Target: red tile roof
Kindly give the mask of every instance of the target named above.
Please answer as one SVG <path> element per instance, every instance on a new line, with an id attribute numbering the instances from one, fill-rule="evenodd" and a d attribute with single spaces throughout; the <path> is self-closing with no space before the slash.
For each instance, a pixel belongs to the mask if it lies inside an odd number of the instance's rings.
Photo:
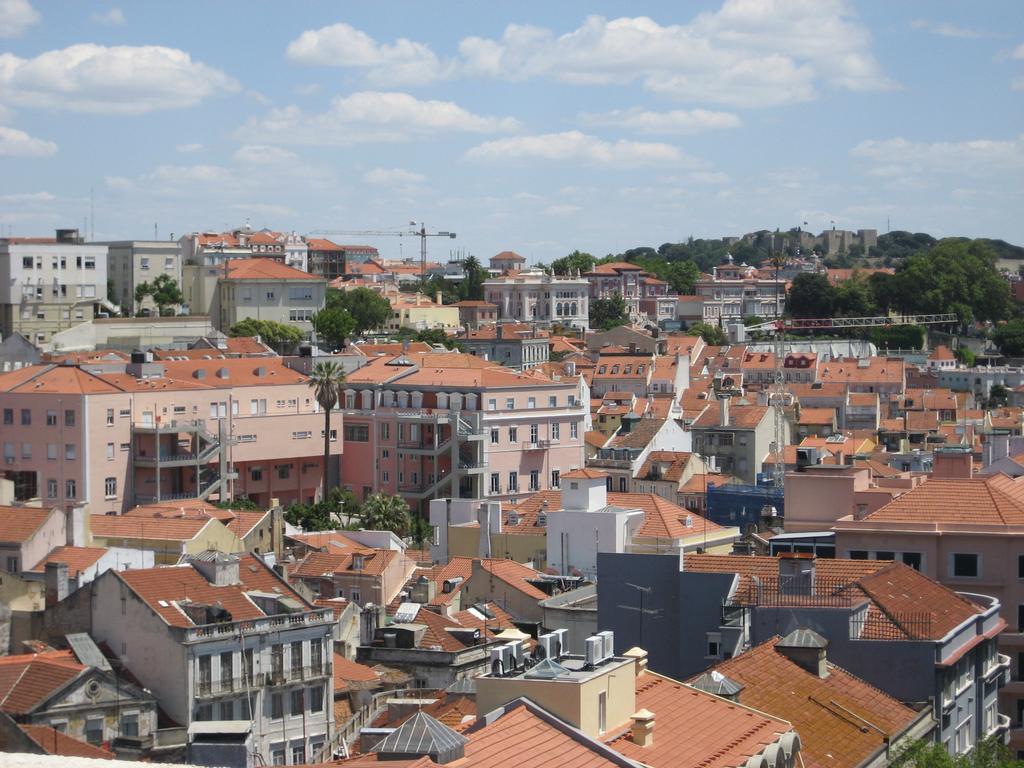
<path id="1" fill-rule="evenodd" d="M 655 714 L 654 742 L 646 747 L 635 745 L 628 731 L 610 742 L 610 746 L 628 758 L 656 768 L 668 768 L 672 766 L 691 766 L 701 768 L 731 768 L 744 765 L 746 761 L 777 741 L 781 735 L 793 730 L 793 726 L 780 719 L 698 690 L 666 677 L 648 672 L 636 678 L 636 710 L 645 709 Z"/>
<path id="2" fill-rule="evenodd" d="M 526 262 L 526 259 L 513 251 L 502 251 L 494 256 L 491 260 L 499 260 L 521 262 Z"/>
<path id="3" fill-rule="evenodd" d="M 789 659 L 776 645 L 781 638 L 777 637 L 716 666 L 715 670 L 743 686 L 738 702 L 790 721 L 801 736 L 803 762 L 809 768 L 855 768 L 917 718 L 919 713 L 839 667 L 829 663 L 827 677 L 820 678 Z M 873 724 L 877 729 L 863 727 L 865 722 Z"/>
<path id="4" fill-rule="evenodd" d="M 16 655 L 0 658 L 0 711 L 13 715 L 27 714 L 88 668 L 77 662 L 70 651 L 50 651 L 45 653 Z"/>
<path id="5" fill-rule="evenodd" d="M 158 515 L 138 514 L 114 515 L 92 514 L 90 526 L 93 535 L 101 538 L 124 539 L 137 539 L 184 542 L 195 540 L 207 526 L 214 522 L 211 517 L 196 515 L 184 517 L 162 517 Z"/>
<path id="6" fill-rule="evenodd" d="M 67 757 L 76 757 L 111 760 L 115 757 L 113 752 L 67 735 L 47 726 L 39 725 L 19 724 L 18 727 L 46 754 Z"/>
<path id="7" fill-rule="evenodd" d="M 68 574 L 70 578 L 76 578 L 84 571 L 96 563 L 108 550 L 103 547 L 91 547 L 59 546 L 54 549 L 38 563 L 29 570 L 33 572 L 45 572 L 45 566 L 49 563 L 62 563 L 68 565 Z"/>
<path id="8" fill-rule="evenodd" d="M 341 654 L 333 653 L 333 662 L 334 690 L 336 694 L 352 688 L 363 688 L 372 686 L 381 682 L 381 676 L 371 668 L 367 666 L 348 659 Z"/>
<path id="9" fill-rule="evenodd" d="M 949 479 L 930 479 L 867 516 L 866 520 L 884 522 L 927 523 L 953 523 L 997 525 L 1024 525 L 1024 484 L 1001 474 L 982 477 Z"/>
<path id="10" fill-rule="evenodd" d="M 13 543 L 23 543 L 30 539 L 42 526 L 55 510 L 49 509 L 29 507 L 0 506 L 0 542 Z"/>
<path id="11" fill-rule="evenodd" d="M 231 259 L 226 262 L 226 274 L 228 279 L 235 280 L 298 280 L 318 282 L 327 282 L 324 278 L 304 272 L 272 259 L 252 258 L 248 259 Z"/>
<path id="12" fill-rule="evenodd" d="M 589 468 L 581 468 L 564 473 L 561 477 L 563 479 L 601 479 L 609 477 L 608 473 L 602 471 Z"/>

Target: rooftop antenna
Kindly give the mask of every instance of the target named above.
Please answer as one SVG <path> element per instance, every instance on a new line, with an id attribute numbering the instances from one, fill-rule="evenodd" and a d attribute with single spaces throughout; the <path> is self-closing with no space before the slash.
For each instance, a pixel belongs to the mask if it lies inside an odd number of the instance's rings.
<path id="1" fill-rule="evenodd" d="M 158 223 L 154 221 L 154 241 L 155 241 L 159 239 L 158 230 Z"/>
<path id="2" fill-rule="evenodd" d="M 90 185 L 90 216 L 89 237 L 90 241 L 94 241 L 95 237 L 94 222 L 94 188 Z"/>

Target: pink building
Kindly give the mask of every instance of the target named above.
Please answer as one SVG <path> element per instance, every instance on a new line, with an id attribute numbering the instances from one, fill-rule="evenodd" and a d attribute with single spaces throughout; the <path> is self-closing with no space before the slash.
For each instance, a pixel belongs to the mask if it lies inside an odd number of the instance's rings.
<path id="1" fill-rule="evenodd" d="M 848 515 L 835 522 L 837 556 L 856 559 L 901 560 L 956 591 L 985 594 L 999 599 L 1008 628 L 999 636 L 999 646 L 1012 668 L 1012 681 L 999 691 L 1001 711 L 1012 719 L 1010 747 L 1018 754 L 1024 750 L 1024 481 L 1000 475 L 973 478 L 970 452 L 936 452 L 934 477 L 874 511 Z"/>
<path id="2" fill-rule="evenodd" d="M 140 503 L 188 498 L 217 499 L 247 496 L 266 509 L 274 497 L 284 503 L 317 498 L 323 471 L 323 416 L 304 375 L 285 366 L 279 358 L 153 360 L 140 352 L 128 361 L 32 366 L 0 375 L 0 409 L 3 415 L 4 476 L 14 481 L 17 500 L 40 498 L 47 505 L 68 508 L 86 501 L 92 513 L 121 513 Z M 332 454 L 341 455 L 341 414 L 332 415 Z"/>
<path id="3" fill-rule="evenodd" d="M 584 465 L 583 441 L 587 402 L 580 377 L 552 379 L 535 372 L 522 374 L 470 355 L 448 354 L 381 356 L 348 375 L 343 404 L 345 410 L 343 484 L 363 497 L 378 491 L 405 496 L 413 509 L 426 507 L 426 500 L 444 497 L 489 498 L 512 501 L 532 492 L 559 487 L 560 474 Z"/>
<path id="4" fill-rule="evenodd" d="M 792 533 L 827 531 L 840 519 L 850 515 L 866 515 L 879 509 L 901 494 L 919 485 L 923 478 L 911 477 L 909 473 L 901 473 L 896 477 L 875 477 L 869 468 L 848 465 L 820 464 L 806 467 L 803 471 L 787 473 L 785 479 L 785 532 Z"/>

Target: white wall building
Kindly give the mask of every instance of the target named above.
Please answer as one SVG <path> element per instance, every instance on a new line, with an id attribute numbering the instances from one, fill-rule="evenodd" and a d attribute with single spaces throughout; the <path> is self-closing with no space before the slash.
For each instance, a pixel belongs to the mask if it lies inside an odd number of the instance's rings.
<path id="1" fill-rule="evenodd" d="M 484 284 L 485 300 L 498 306 L 498 321 L 535 322 L 546 325 L 556 323 L 577 328 L 587 329 L 589 321 L 589 283 L 585 278 L 552 276 L 538 270 L 529 270 L 486 280 Z"/>
<path id="2" fill-rule="evenodd" d="M 135 288 L 142 283 L 152 284 L 159 275 L 164 274 L 175 281 L 180 288 L 182 281 L 180 247 L 178 241 L 114 241 L 106 243 L 108 250 L 108 276 L 112 282 L 117 302 L 125 312 L 133 312 L 139 308 L 134 301 Z M 143 301 L 141 307 L 155 310 L 156 306 L 151 296 Z"/>

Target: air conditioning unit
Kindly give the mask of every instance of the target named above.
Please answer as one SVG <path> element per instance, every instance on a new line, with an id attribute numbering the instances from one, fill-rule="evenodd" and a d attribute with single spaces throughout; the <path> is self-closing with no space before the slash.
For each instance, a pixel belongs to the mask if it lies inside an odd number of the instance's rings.
<path id="1" fill-rule="evenodd" d="M 598 632 L 597 637 L 602 638 L 603 644 L 603 653 L 602 660 L 606 660 L 614 657 L 614 633 L 609 630 Z"/>
<path id="2" fill-rule="evenodd" d="M 553 649 L 553 658 L 557 659 L 560 658 L 568 653 L 568 629 L 564 628 L 559 628 L 552 632 L 556 639 Z"/>
<path id="3" fill-rule="evenodd" d="M 585 639 L 585 662 L 588 667 L 592 667 L 596 666 L 602 661 L 603 657 L 604 639 L 598 636 L 592 636 Z"/>
<path id="4" fill-rule="evenodd" d="M 512 649 L 507 645 L 503 645 L 496 648 L 491 648 L 491 675 L 499 677 L 503 676 L 511 670 L 512 660 Z"/>
<path id="5" fill-rule="evenodd" d="M 524 661 L 524 650 L 523 643 L 517 640 L 507 643 L 506 647 L 510 648 L 511 656 L 512 669 L 522 669 Z"/>
<path id="6" fill-rule="evenodd" d="M 535 657 L 539 659 L 557 659 L 557 636 L 553 633 L 548 633 L 538 636 L 537 643 L 534 653 Z"/>

